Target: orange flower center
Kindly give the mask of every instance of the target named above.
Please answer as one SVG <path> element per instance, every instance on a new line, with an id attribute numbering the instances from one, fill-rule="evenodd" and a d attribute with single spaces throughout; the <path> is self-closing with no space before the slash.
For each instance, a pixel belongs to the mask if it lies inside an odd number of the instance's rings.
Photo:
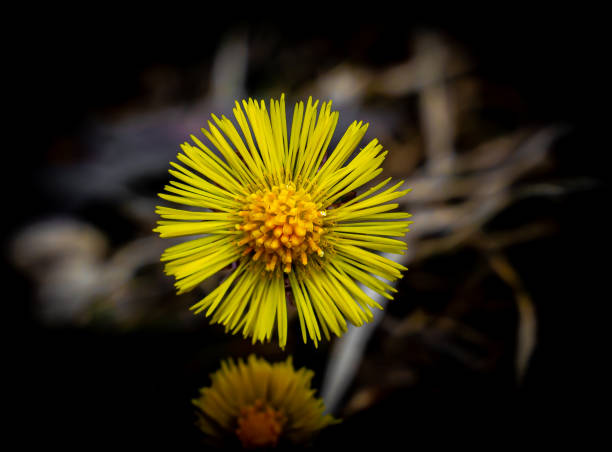
<path id="1" fill-rule="evenodd" d="M 285 418 L 281 412 L 263 404 L 260 400 L 257 400 L 254 405 L 247 406 L 242 408 L 238 420 L 238 426 L 236 433 L 244 448 L 251 448 L 276 446 L 284 424 Z"/>
<path id="2" fill-rule="evenodd" d="M 307 265 L 309 253 L 317 253 L 321 258 L 325 254 L 318 244 L 324 231 L 322 226 L 325 211 L 319 211 L 316 203 L 312 201 L 310 194 L 301 188 L 297 190 L 293 182 L 285 185 L 275 186 L 265 192 L 260 190 L 248 196 L 243 210 L 238 213 L 243 217 L 243 223 L 235 226 L 239 230 L 244 231 L 244 238 L 237 244 L 241 246 L 248 243 L 248 247 L 243 254 L 247 255 L 253 252 L 252 259 L 256 261 L 263 258 L 266 270 L 273 271 L 278 263 L 286 273 L 291 272 L 292 263 L 297 262 Z"/>

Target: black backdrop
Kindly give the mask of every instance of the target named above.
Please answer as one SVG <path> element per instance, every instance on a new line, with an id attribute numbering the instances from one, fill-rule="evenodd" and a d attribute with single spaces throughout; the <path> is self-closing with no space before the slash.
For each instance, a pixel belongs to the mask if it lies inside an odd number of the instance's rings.
<path id="1" fill-rule="evenodd" d="M 415 29 L 429 27 L 441 30 L 466 47 L 476 63 L 476 70 L 486 79 L 512 86 L 526 102 L 532 123 L 560 122 L 575 125 L 574 131 L 558 145 L 559 174 L 588 174 L 603 178 L 603 167 L 598 164 L 606 146 L 595 137 L 599 115 L 590 102 L 596 97 L 601 29 L 595 15 L 553 10 L 501 9 L 461 14 L 428 10 L 400 20 L 391 12 L 375 21 L 365 16 L 330 23 L 322 16 L 313 21 L 232 19 L 229 14 L 198 16 L 186 10 L 184 17 L 161 22 L 106 13 L 98 21 L 88 16 L 61 19 L 54 16 L 24 25 L 22 33 L 13 35 L 10 44 L 17 59 L 13 72 L 20 78 L 13 93 L 20 99 L 13 118 L 18 128 L 6 131 L 17 143 L 6 152 L 18 160 L 4 168 L 12 180 L 5 187 L 11 213 L 3 216 L 9 237 L 22 223 L 63 209 L 62 201 L 48 196 L 37 184 L 39 174 L 53 159 L 62 159 L 56 143 L 77 133 L 92 114 L 117 110 L 144 95 L 141 74 L 149 67 L 160 64 L 171 65 L 187 75 L 192 67 L 206 63 L 226 29 L 247 29 L 252 36 L 273 31 L 283 39 L 277 45 L 289 48 L 315 38 L 327 47 L 321 68 L 335 57 L 348 55 L 375 67 L 403 57 L 402 38 Z M 523 387 L 519 390 L 487 381 L 474 380 L 467 394 L 465 384 L 440 394 L 434 390 L 402 393 L 322 434 L 316 447 L 396 442 L 406 449 L 418 444 L 486 442 L 494 448 L 532 432 L 547 444 L 571 437 L 587 400 L 592 388 L 592 364 L 598 359 L 593 346 L 594 321 L 607 297 L 599 291 L 604 272 L 595 257 L 603 252 L 604 225 L 596 217 L 607 206 L 601 185 L 592 190 L 568 196 L 561 203 L 544 206 L 561 226 L 558 234 L 535 247 L 523 249 L 516 257 L 526 267 L 525 282 L 535 299 L 543 299 L 539 342 Z M 185 407 L 205 373 L 192 374 L 194 357 L 205 334 L 153 332 L 122 334 L 42 326 L 32 318 L 32 286 L 25 276 L 9 266 L 5 270 L 4 322 L 10 335 L 4 344 L 12 361 L 4 364 L 5 373 L 16 379 L 4 388 L 15 405 L 10 417 L 18 421 L 21 441 L 88 449 L 103 443 L 117 448 L 128 444 L 140 447 L 163 446 L 176 450 L 200 450 L 200 434 L 193 426 L 193 412 Z M 271 69 L 250 72 L 248 83 L 257 84 Z M 178 95 L 187 100 L 194 90 L 187 83 Z"/>

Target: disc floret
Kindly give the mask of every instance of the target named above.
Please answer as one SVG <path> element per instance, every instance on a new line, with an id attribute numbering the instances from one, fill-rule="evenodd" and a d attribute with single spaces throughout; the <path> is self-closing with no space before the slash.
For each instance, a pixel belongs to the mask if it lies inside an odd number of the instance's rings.
<path id="1" fill-rule="evenodd" d="M 240 410 L 240 415 L 237 420 L 238 427 L 236 433 L 244 448 L 271 447 L 276 446 L 280 435 L 281 435 L 286 418 L 281 412 L 264 403 L 261 399 L 257 399 L 253 405 L 243 406 Z"/>
<path id="2" fill-rule="evenodd" d="M 259 190 L 246 197 L 243 209 L 238 213 L 243 219 L 242 224 L 237 224 L 236 229 L 244 231 L 244 237 L 238 242 L 239 246 L 248 245 L 242 255 L 251 255 L 253 261 L 263 260 L 266 271 L 274 271 L 277 265 L 286 273 L 292 272 L 292 265 L 299 263 L 305 266 L 308 264 L 308 256 L 315 252 L 321 258 L 325 255 L 321 245 L 321 237 L 325 232 L 323 220 L 326 213 L 313 201 L 310 193 L 303 188 L 296 188 L 295 184 L 291 182 L 286 184 L 276 185 L 268 190 Z"/>

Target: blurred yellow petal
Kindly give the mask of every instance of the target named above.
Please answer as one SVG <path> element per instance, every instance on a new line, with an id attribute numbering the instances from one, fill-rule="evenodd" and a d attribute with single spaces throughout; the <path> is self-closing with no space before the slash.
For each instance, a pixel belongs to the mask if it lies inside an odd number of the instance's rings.
<path id="1" fill-rule="evenodd" d="M 322 400 L 314 397 L 314 391 L 311 387 L 313 372 L 304 368 L 295 371 L 290 357 L 286 361 L 272 364 L 251 354 L 246 361 L 239 359 L 237 363 L 232 360 L 223 361 L 220 369 L 211 376 L 211 386 L 201 389 L 199 398 L 193 400 L 193 404 L 198 408 L 198 425 L 205 434 L 220 437 L 232 436 L 241 442 L 245 448 L 266 447 L 273 447 L 280 441 L 298 444 L 309 439 L 325 426 L 340 422 L 329 415 L 324 415 L 325 407 Z"/>

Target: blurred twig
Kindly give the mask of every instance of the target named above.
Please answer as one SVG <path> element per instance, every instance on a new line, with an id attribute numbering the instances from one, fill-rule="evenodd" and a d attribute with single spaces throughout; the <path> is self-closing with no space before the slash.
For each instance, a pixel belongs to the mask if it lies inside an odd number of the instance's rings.
<path id="1" fill-rule="evenodd" d="M 522 130 L 480 145 L 472 150 L 458 154 L 454 148 L 456 122 L 452 95 L 445 75 L 449 53 L 443 42 L 433 35 L 426 35 L 417 39 L 416 52 L 412 62 L 403 66 L 407 78 L 418 79 L 418 101 L 425 152 L 425 162 L 415 176 L 406 180 L 405 186 L 414 190 L 401 201 L 403 206 L 414 215 L 415 224 L 412 231 L 406 238 L 409 245 L 408 251 L 402 256 L 389 255 L 385 256 L 406 265 L 469 244 L 474 238 L 482 235 L 483 226 L 500 212 L 524 196 L 526 191 L 514 186 L 518 180 L 544 163 L 552 144 L 565 129 L 558 127 L 549 127 L 534 131 Z M 330 411 L 334 410 L 357 370 L 357 364 L 365 348 L 365 344 L 384 313 L 377 313 L 376 322 L 357 328 L 352 328 L 334 344 L 323 386 L 323 396 Z M 519 351 L 517 355 L 517 373 L 523 376 L 535 341 L 535 318 L 528 299 L 523 290 L 517 298 L 521 317 L 519 331 Z M 444 348 L 456 358 L 477 367 L 483 365 L 482 361 L 456 345 L 452 340 L 446 340 L 448 321 L 443 318 L 436 320 L 434 327 L 420 331 L 432 346 Z M 517 236 L 506 235 L 503 239 L 507 242 L 544 233 L 545 229 L 534 231 L 523 231 Z M 454 323 L 453 334 L 462 334 L 463 329 Z M 382 304 L 383 300 L 374 293 L 373 298 Z"/>
<path id="2" fill-rule="evenodd" d="M 525 373 L 536 343 L 537 333 L 537 323 L 536 314 L 533 302 L 531 298 L 524 288 L 521 280 L 518 274 L 514 268 L 503 254 L 499 252 L 490 252 L 488 255 L 489 262 L 492 268 L 499 276 L 503 280 L 513 289 L 515 294 L 518 312 L 517 344 L 516 357 L 515 361 L 516 365 L 516 375 L 518 380 L 521 381 Z"/>

